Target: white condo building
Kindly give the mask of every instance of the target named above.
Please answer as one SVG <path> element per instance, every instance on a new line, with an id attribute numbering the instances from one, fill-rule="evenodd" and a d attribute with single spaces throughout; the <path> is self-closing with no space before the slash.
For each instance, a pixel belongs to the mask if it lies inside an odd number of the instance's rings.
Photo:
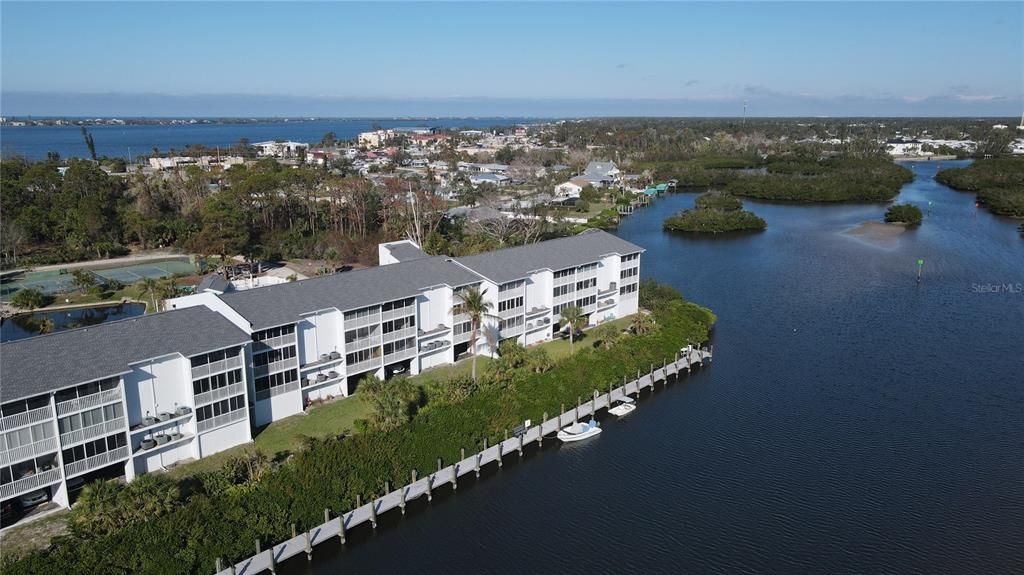
<path id="1" fill-rule="evenodd" d="M 171 311 L 13 342 L 2 345 L 2 424 L 0 501 L 45 488 L 58 504 L 69 505 L 68 489 L 82 483 L 78 478 L 134 476 L 251 441 L 253 429 L 300 412 L 312 400 L 345 397 L 356 392 L 359 380 L 369 374 L 384 378 L 451 363 L 468 350 L 472 337 L 469 318 L 459 310 L 459 291 L 476 285 L 493 307 L 478 333 L 477 352 L 492 355 L 498 342 L 513 337 L 526 346 L 553 338 L 559 331 L 559 314 L 566 306 L 578 305 L 594 324 L 637 312 L 640 247 L 602 231 L 590 230 L 575 236 L 465 257 L 429 256 L 408 240 L 381 245 L 378 267 L 242 291 L 209 290 L 167 301 Z"/>

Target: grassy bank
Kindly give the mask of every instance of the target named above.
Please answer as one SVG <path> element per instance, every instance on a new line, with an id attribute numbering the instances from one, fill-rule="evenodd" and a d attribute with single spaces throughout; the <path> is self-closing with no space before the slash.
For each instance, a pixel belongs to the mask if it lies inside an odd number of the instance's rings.
<path id="1" fill-rule="evenodd" d="M 413 468 L 424 474 L 435 468 L 438 456 L 448 463 L 458 458 L 460 448 L 472 451 L 482 447 L 485 437 L 492 443 L 527 417 L 538 421 L 544 411 L 554 415 L 563 403 L 568 405 L 627 376 L 672 357 L 685 341 L 706 341 L 715 318 L 708 310 L 646 287 L 641 299 L 652 308 L 657 327 L 653 332 L 623 338 L 609 349 L 596 349 L 586 340 L 576 343 L 574 355 L 564 357 L 549 371 L 540 374 L 522 368 L 506 372 L 466 394 L 446 394 L 446 385 L 459 385 L 429 371 L 416 382 L 425 396 L 409 422 L 387 431 L 373 430 L 340 440 L 333 438 L 303 440 L 300 450 L 284 463 L 258 474 L 238 472 L 245 467 L 228 463 L 224 469 L 197 474 L 192 480 L 196 484 L 188 497 L 142 519 L 123 522 L 105 532 L 94 531 L 57 540 L 48 551 L 34 552 L 4 567 L 7 574 L 68 572 L 79 573 L 124 572 L 150 574 L 211 572 L 217 557 L 237 559 L 253 554 L 257 539 L 265 546 L 290 537 L 292 522 L 302 529 L 321 523 L 325 506 L 337 512 L 351 508 L 357 495 L 367 498 L 382 493 L 385 480 L 395 486 L 408 479 Z"/>
<path id="2" fill-rule="evenodd" d="M 967 167 L 942 170 L 936 175 L 936 180 L 956 190 L 976 193 L 978 201 L 995 214 L 1019 218 L 1024 218 L 1024 157 L 1006 157 L 979 160 Z"/>

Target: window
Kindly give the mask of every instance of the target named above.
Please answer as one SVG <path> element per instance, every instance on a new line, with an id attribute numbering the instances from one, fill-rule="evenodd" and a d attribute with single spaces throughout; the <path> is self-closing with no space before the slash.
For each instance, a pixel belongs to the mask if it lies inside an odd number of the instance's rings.
<path id="1" fill-rule="evenodd" d="M 637 276 L 639 272 L 639 267 L 632 267 L 634 268 L 623 269 L 620 273 L 620 280 L 624 280 L 631 277 Z"/>
<path id="2" fill-rule="evenodd" d="M 348 365 L 352 365 L 366 361 L 380 356 L 380 348 L 379 346 L 346 354 L 346 361 Z"/>
<path id="3" fill-rule="evenodd" d="M 575 290 L 575 284 L 571 283 L 567 283 L 567 284 L 560 286 L 554 288 L 553 292 L 553 296 L 557 298 L 574 292 Z"/>
<path id="4" fill-rule="evenodd" d="M 347 312 L 343 315 L 346 322 L 358 320 L 372 316 L 378 315 L 380 312 L 380 306 L 372 306 L 374 307 L 365 308 L 353 311 Z"/>
<path id="5" fill-rule="evenodd" d="M 242 347 L 234 347 L 226 349 L 195 356 L 190 359 L 193 368 L 236 356 L 240 353 Z"/>
<path id="6" fill-rule="evenodd" d="M 113 421 L 124 416 L 123 406 L 119 402 L 105 406 L 92 409 L 76 414 L 58 419 L 58 429 L 61 434 L 67 433 L 109 421 Z"/>
<path id="7" fill-rule="evenodd" d="M 622 286 L 619 291 L 620 295 L 624 295 L 630 293 L 636 292 L 639 284 L 634 283 L 624 286 Z"/>
<path id="8" fill-rule="evenodd" d="M 389 355 L 403 351 L 407 349 L 411 349 L 415 347 L 415 338 L 408 338 L 385 344 L 383 350 L 384 355 Z"/>
<path id="9" fill-rule="evenodd" d="M 471 331 L 472 327 L 472 322 L 464 322 L 455 325 L 453 329 L 454 336 L 457 336 Z"/>
<path id="10" fill-rule="evenodd" d="M 198 379 L 193 381 L 193 390 L 196 395 L 218 389 L 240 382 L 242 379 L 242 369 L 235 369 L 230 371 L 209 377 Z M 294 348 L 284 348 L 292 350 L 292 356 L 294 356 Z M 256 363 L 254 358 L 255 365 L 261 365 Z"/>
<path id="11" fill-rule="evenodd" d="M 259 331 L 253 334 L 252 337 L 253 341 L 262 341 L 292 334 L 295 332 L 295 324 L 290 324 L 288 325 L 282 326 Z"/>
<path id="12" fill-rule="evenodd" d="M 629 262 L 635 261 L 639 259 L 641 253 L 634 253 L 626 256 L 622 256 L 620 260 L 622 264 Z"/>
<path id="13" fill-rule="evenodd" d="M 554 274 L 554 279 L 566 278 L 574 274 L 576 270 L 573 268 L 557 271 Z"/>
<path id="14" fill-rule="evenodd" d="M 126 438 L 123 432 L 87 442 L 84 444 L 75 446 L 62 451 L 63 461 L 65 465 L 114 450 L 123 447 L 127 444 Z"/>
<path id="15" fill-rule="evenodd" d="M 297 381 L 297 370 L 291 369 L 286 371 L 272 374 L 268 376 L 257 378 L 255 381 L 255 389 L 257 393 L 269 391 L 272 388 L 282 386 Z"/>
<path id="16" fill-rule="evenodd" d="M 524 306 L 524 298 L 521 296 L 517 297 L 502 301 L 499 302 L 498 309 L 499 313 L 512 309 L 515 309 Z"/>
<path id="17" fill-rule="evenodd" d="M 553 313 L 557 318 L 563 310 L 571 305 L 571 302 L 555 305 L 553 308 Z"/>
<path id="18" fill-rule="evenodd" d="M 411 316 L 387 321 L 382 324 L 382 330 L 385 334 L 415 326 L 415 316 Z"/>
<path id="19" fill-rule="evenodd" d="M 516 281 L 506 283 L 499 286 L 499 293 L 518 289 L 522 287 L 525 283 L 524 279 Z"/>
<path id="20" fill-rule="evenodd" d="M 351 330 L 345 331 L 345 340 L 346 344 L 351 344 L 360 340 L 364 340 L 372 336 L 377 335 L 377 326 L 369 326 Z"/>
<path id="21" fill-rule="evenodd" d="M 284 360 L 294 358 L 296 354 L 295 346 L 288 346 L 281 348 L 268 350 L 253 355 L 253 365 L 257 367 Z"/>
<path id="22" fill-rule="evenodd" d="M 590 278 L 582 281 L 576 282 L 576 290 L 579 291 L 595 287 L 597 283 L 597 278 Z"/>
<path id="23" fill-rule="evenodd" d="M 203 421 L 221 415 L 234 412 L 239 410 L 245 408 L 245 404 L 244 395 L 238 395 L 201 407 L 196 410 L 196 417 L 197 421 Z"/>
<path id="24" fill-rule="evenodd" d="M 80 385 L 73 388 L 59 390 L 55 394 L 55 402 L 59 403 L 95 394 L 101 391 L 106 391 L 115 389 L 119 387 L 120 380 L 119 376 Z M 49 401 L 47 397 L 39 397 L 28 400 L 27 408 L 29 410 L 48 405 Z M 8 415 L 8 405 L 4 405 L 4 415 Z"/>
<path id="25" fill-rule="evenodd" d="M 501 331 L 523 325 L 525 319 L 521 316 L 517 316 L 504 320 L 499 321 L 499 331 Z"/>
<path id="26" fill-rule="evenodd" d="M 398 310 L 409 307 L 413 306 L 415 302 L 415 298 L 406 298 L 401 300 L 386 303 L 381 306 L 381 310 L 386 312 L 387 311 Z M 348 319 L 347 315 L 345 319 Z"/>
<path id="27" fill-rule="evenodd" d="M 596 303 L 596 295 L 592 295 L 587 297 L 576 300 L 576 306 L 582 308 L 586 306 L 592 305 Z"/>

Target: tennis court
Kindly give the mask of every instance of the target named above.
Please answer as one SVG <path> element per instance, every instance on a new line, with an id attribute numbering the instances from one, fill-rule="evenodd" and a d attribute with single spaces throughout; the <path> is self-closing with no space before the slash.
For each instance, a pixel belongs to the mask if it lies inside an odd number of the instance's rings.
<path id="1" fill-rule="evenodd" d="M 117 281 L 129 285 L 147 277 L 158 279 L 176 274 L 190 274 L 195 272 L 195 268 L 186 257 L 165 260 L 149 261 L 135 265 L 100 269 L 94 268 L 85 268 L 103 278 Z M 17 291 L 23 288 L 35 288 L 48 295 L 75 291 L 71 273 L 62 273 L 58 270 L 30 272 L 4 280 L 0 286 L 0 299 L 7 300 Z"/>

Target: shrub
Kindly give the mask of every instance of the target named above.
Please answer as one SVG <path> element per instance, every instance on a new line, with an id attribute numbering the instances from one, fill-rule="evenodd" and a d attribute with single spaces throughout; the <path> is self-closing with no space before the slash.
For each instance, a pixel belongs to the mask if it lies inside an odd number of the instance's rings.
<path id="1" fill-rule="evenodd" d="M 911 204 L 895 204 L 887 209 L 884 218 L 885 222 L 890 223 L 901 223 L 911 225 L 919 225 L 923 218 L 921 210 L 917 207 Z"/>
<path id="2" fill-rule="evenodd" d="M 37 308 L 44 307 L 47 303 L 47 297 L 39 290 L 35 288 L 21 288 L 11 299 L 11 304 L 17 307 L 32 310 Z"/>

